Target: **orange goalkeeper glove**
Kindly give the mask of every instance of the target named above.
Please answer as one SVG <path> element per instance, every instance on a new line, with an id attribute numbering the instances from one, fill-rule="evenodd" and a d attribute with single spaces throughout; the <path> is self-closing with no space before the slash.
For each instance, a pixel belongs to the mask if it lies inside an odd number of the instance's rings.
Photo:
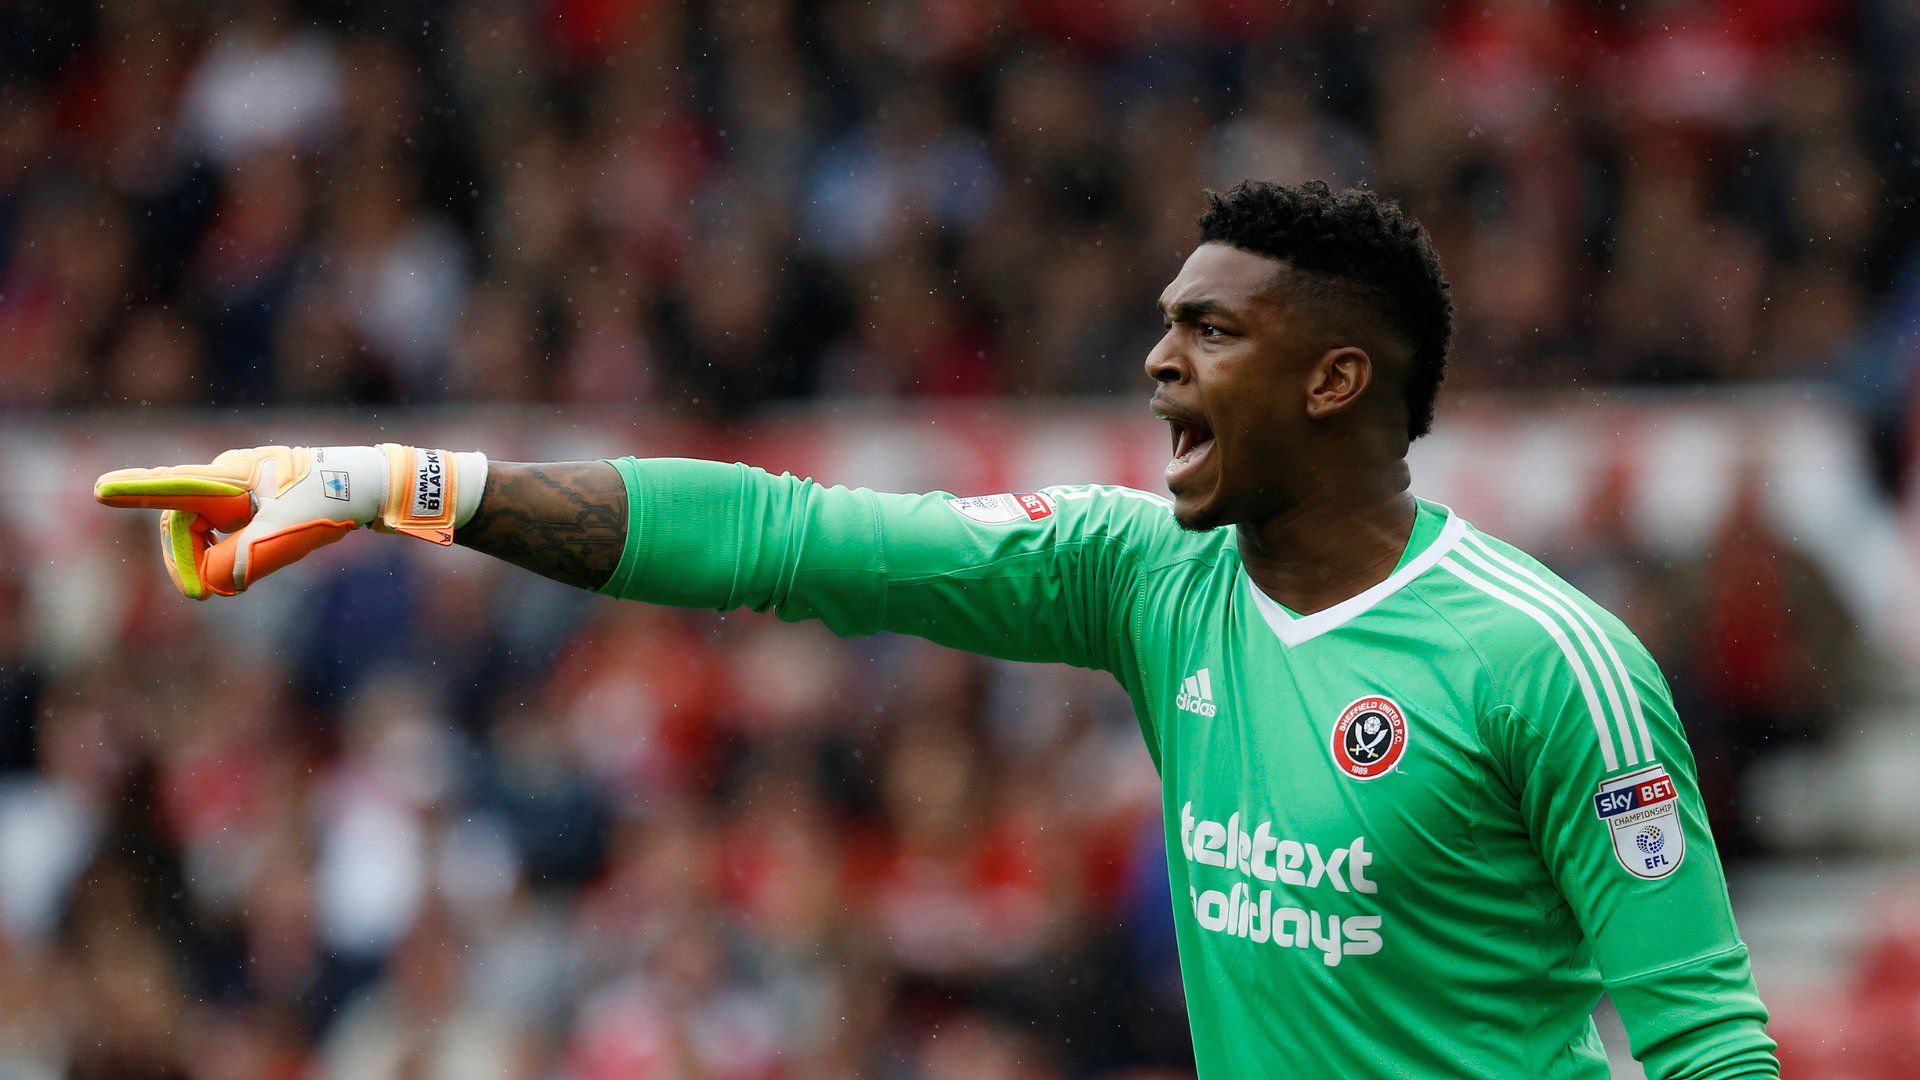
<path id="1" fill-rule="evenodd" d="M 210 464 L 119 470 L 98 478 L 93 491 L 97 501 L 112 507 L 161 509 L 162 556 L 171 579 L 185 596 L 201 601 L 214 594 L 230 596 L 361 526 L 409 534 L 446 546 L 477 508 L 485 486 L 487 462 L 483 454 L 384 445 L 313 448 L 272 446 L 225 451 Z"/>

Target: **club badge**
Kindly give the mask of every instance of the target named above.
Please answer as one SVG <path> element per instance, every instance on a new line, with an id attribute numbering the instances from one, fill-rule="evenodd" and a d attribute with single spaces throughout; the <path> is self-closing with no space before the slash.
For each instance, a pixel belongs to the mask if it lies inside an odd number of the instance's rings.
<path id="1" fill-rule="evenodd" d="M 1685 841 L 1680 822 L 1676 789 L 1668 771 L 1657 762 L 1627 775 L 1604 781 L 1594 799 L 1595 814 L 1608 826 L 1617 859 L 1626 870 L 1643 879 L 1663 878 L 1678 868 L 1684 857 Z"/>
<path id="2" fill-rule="evenodd" d="M 1331 749 L 1335 764 L 1347 777 L 1363 781 L 1375 779 L 1395 769 L 1403 756 L 1408 742 L 1408 728 L 1403 712 L 1393 701 L 1383 696 L 1369 695 L 1356 700 L 1342 711 L 1332 730 Z"/>

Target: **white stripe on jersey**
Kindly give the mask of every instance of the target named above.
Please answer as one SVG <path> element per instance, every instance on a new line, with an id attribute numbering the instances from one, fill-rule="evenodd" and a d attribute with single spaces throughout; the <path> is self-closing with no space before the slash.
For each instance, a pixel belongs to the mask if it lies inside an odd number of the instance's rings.
<path id="1" fill-rule="evenodd" d="M 1561 598 L 1593 633 L 1606 653 L 1624 692 L 1639 738 L 1643 759 L 1653 761 L 1655 754 L 1639 696 L 1634 688 L 1633 681 L 1613 642 L 1582 604 L 1539 576 L 1523 564 L 1497 551 L 1479 534 L 1471 532 L 1467 536 L 1479 550 L 1537 584 L 1540 588 Z M 1630 748 L 1633 740 L 1623 726 L 1621 733 L 1623 742 Z"/>
<path id="2" fill-rule="evenodd" d="M 1469 532 L 1459 553 L 1485 572 L 1544 604 L 1558 616 L 1580 642 L 1611 708 L 1626 765 L 1637 765 L 1640 759 L 1620 693 L 1616 686 L 1616 672 L 1610 669 L 1590 636 L 1567 608 L 1567 602 L 1547 590 L 1536 587 L 1510 571 L 1516 566 Z"/>
<path id="3" fill-rule="evenodd" d="M 1058 485 L 1046 487 L 1039 490 L 1063 500 L 1073 500 L 1088 499 L 1097 494 L 1108 494 L 1150 502 L 1171 512 L 1174 503 L 1164 497 L 1140 490 L 1116 485 L 1089 484 L 1085 485 Z"/>
<path id="4" fill-rule="evenodd" d="M 1610 772 L 1619 768 L 1610 733 L 1594 686 L 1572 643 L 1560 626 L 1536 607 L 1477 576 L 1449 556 L 1440 560 L 1440 565 L 1469 585 L 1480 590 L 1526 614 L 1548 631 L 1570 663 L 1581 687 L 1601 748 L 1604 767 Z"/>

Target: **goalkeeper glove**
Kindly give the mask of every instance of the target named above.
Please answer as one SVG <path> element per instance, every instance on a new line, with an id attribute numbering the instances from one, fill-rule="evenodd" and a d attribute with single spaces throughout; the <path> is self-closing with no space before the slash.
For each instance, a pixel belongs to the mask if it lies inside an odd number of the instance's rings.
<path id="1" fill-rule="evenodd" d="M 485 455 L 384 444 L 317 448 L 271 446 L 225 451 L 209 464 L 120 470 L 98 478 L 93 491 L 97 501 L 112 507 L 161 509 L 162 556 L 170 576 L 183 595 L 196 600 L 242 592 L 263 577 L 364 526 L 416 536 L 443 545 L 451 544 L 454 530 L 473 516 L 483 492 L 488 468 Z"/>

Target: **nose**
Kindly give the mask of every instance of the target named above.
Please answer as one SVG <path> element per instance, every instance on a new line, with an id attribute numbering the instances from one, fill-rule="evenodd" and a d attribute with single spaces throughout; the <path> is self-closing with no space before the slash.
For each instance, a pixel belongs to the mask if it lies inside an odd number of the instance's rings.
<path id="1" fill-rule="evenodd" d="M 1187 381 L 1190 375 L 1190 370 L 1178 338 L 1178 326 L 1168 329 L 1161 339 L 1149 353 L 1145 361 L 1145 370 L 1149 377 L 1160 383 L 1179 383 Z"/>

